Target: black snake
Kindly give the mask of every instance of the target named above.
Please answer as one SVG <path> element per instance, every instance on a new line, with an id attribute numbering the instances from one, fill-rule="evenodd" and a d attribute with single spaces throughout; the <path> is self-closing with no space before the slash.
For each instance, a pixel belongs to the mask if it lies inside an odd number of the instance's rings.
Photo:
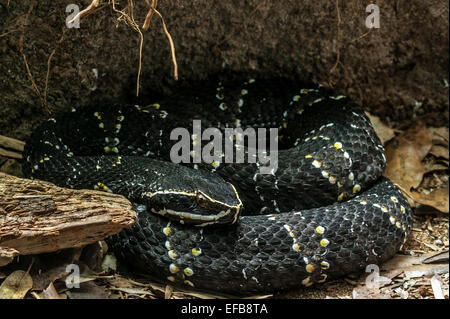
<path id="1" fill-rule="evenodd" d="M 25 146 L 23 168 L 25 176 L 51 181 L 65 187 L 97 189 L 122 194 L 130 199 L 139 216 L 137 224 L 112 237 L 108 241 L 118 256 L 157 278 L 188 286 L 238 294 L 246 294 L 307 286 L 364 269 L 367 264 L 378 264 L 392 257 L 404 242 L 412 224 L 411 209 L 399 190 L 388 179 L 381 177 L 386 163 L 383 148 L 362 108 L 346 97 L 324 87 L 281 79 L 248 79 L 237 83 L 207 81 L 195 89 L 182 90 L 145 106 L 135 105 L 111 105 L 82 107 L 59 115 L 41 124 L 32 134 Z M 176 127 L 192 128 L 193 119 L 200 119 L 202 128 L 215 127 L 225 132 L 227 128 L 278 128 L 279 151 L 271 150 L 278 158 L 278 168 L 265 174 L 261 173 L 262 161 L 229 164 L 219 161 L 177 165 L 170 161 L 170 151 L 177 141 L 170 138 L 171 131 Z M 193 145 L 200 140 L 189 130 Z M 244 138 L 235 134 L 234 142 Z"/>

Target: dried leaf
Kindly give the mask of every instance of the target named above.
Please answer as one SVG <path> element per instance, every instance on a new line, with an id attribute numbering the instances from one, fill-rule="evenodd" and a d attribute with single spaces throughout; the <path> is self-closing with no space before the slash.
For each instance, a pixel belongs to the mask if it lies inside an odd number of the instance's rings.
<path id="1" fill-rule="evenodd" d="M 395 292 L 400 295 L 401 298 L 403 299 L 407 299 L 409 297 L 409 293 L 403 289 L 399 287 L 398 287 L 394 289 L 394 293 Z"/>
<path id="2" fill-rule="evenodd" d="M 111 254 L 106 254 L 103 260 L 101 267 L 104 270 L 102 271 L 108 272 L 112 270 L 112 271 L 116 271 L 117 269 L 117 260 L 115 256 Z"/>
<path id="3" fill-rule="evenodd" d="M 449 146 L 449 128 L 445 127 L 438 127 L 440 128 L 433 127 L 429 127 L 428 130 L 429 131 L 432 138 L 432 141 L 434 145 L 438 145 Z"/>
<path id="4" fill-rule="evenodd" d="M 440 157 L 449 160 L 449 148 L 445 146 L 437 145 L 433 145 L 429 153 L 439 158 Z"/>
<path id="5" fill-rule="evenodd" d="M 47 288 L 50 284 L 56 280 L 66 277 L 68 273 L 66 269 L 67 265 L 68 264 L 64 264 L 49 268 L 48 268 L 41 272 L 33 274 L 32 276 L 33 280 L 33 290 L 43 290 Z"/>
<path id="6" fill-rule="evenodd" d="M 442 252 L 436 253 L 429 257 L 423 260 L 424 265 L 425 264 L 438 263 L 449 263 L 449 251 L 446 251 Z"/>
<path id="7" fill-rule="evenodd" d="M 404 272 L 405 274 L 405 278 L 408 280 L 412 278 L 415 278 L 427 276 L 431 276 L 435 274 L 442 274 L 448 272 L 449 272 L 449 265 L 447 264 L 424 264 L 420 265 L 417 265 L 409 267 L 406 268 Z"/>
<path id="8" fill-rule="evenodd" d="M 448 170 L 448 165 L 444 165 L 439 163 L 433 162 L 428 162 L 424 164 L 424 173 L 428 173 L 430 172 L 437 171 Z"/>
<path id="9" fill-rule="evenodd" d="M 367 112 L 365 114 L 368 116 L 375 130 L 383 145 L 390 140 L 395 137 L 395 135 L 394 130 L 389 127 L 381 121 L 379 117 L 372 115 Z"/>
<path id="10" fill-rule="evenodd" d="M 17 249 L 6 247 L 0 247 L 0 267 L 7 265 L 7 264 L 11 263 L 15 256 L 19 255 L 19 251 L 15 250 Z"/>
<path id="11" fill-rule="evenodd" d="M 415 201 L 420 204 L 430 206 L 444 213 L 449 213 L 449 187 L 448 185 L 445 187 L 436 189 L 432 191 L 428 194 L 424 194 L 416 192 L 412 192 L 410 193 L 414 200 Z"/>
<path id="12" fill-rule="evenodd" d="M 44 299 L 62 299 L 61 297 L 56 290 L 52 282 L 51 282 L 48 287 L 44 290 L 43 289 L 42 295 Z"/>
<path id="13" fill-rule="evenodd" d="M 410 192 L 412 188 L 417 188 L 422 181 L 425 170 L 422 161 L 428 153 L 432 146 L 430 136 L 425 126 L 422 122 L 418 122 L 402 134 L 397 137 L 396 141 L 392 141 L 386 146 L 387 168 L 384 175 L 400 186 L 405 192 Z"/>
<path id="14" fill-rule="evenodd" d="M 396 254 L 393 258 L 386 262 L 382 264 L 381 269 L 383 271 L 389 271 L 399 269 L 404 269 L 411 266 L 418 265 L 422 264 L 425 259 L 430 258 L 430 257 L 435 255 L 436 254 L 431 255 L 415 256 L 404 255 Z"/>
<path id="15" fill-rule="evenodd" d="M 352 292 L 352 298 L 355 299 L 393 299 L 387 294 L 383 293 L 378 289 L 372 289 L 368 288 L 365 286 L 361 286 L 354 288 Z"/>
<path id="16" fill-rule="evenodd" d="M 165 290 L 164 299 L 170 299 L 173 293 L 174 287 L 170 285 L 166 285 Z"/>
<path id="17" fill-rule="evenodd" d="M 118 288 L 112 287 L 111 290 L 120 291 L 130 294 L 139 295 L 153 295 L 153 293 L 149 291 L 143 289 L 135 288 Z"/>
<path id="18" fill-rule="evenodd" d="M 435 299 L 445 299 L 442 289 L 442 279 L 439 275 L 435 274 L 431 279 L 431 284 L 433 291 L 433 292 Z"/>
<path id="19" fill-rule="evenodd" d="M 97 285 L 93 282 L 91 281 L 89 282 L 85 282 L 81 284 L 80 283 L 80 288 L 74 288 L 69 291 L 66 292 L 66 293 L 70 299 L 108 299 L 108 296 L 104 288 Z"/>
<path id="20" fill-rule="evenodd" d="M 33 282 L 31 276 L 26 272 L 21 270 L 17 270 L 10 274 L 3 282 L 0 286 L 0 299 L 23 299 L 28 291 L 32 288 Z"/>

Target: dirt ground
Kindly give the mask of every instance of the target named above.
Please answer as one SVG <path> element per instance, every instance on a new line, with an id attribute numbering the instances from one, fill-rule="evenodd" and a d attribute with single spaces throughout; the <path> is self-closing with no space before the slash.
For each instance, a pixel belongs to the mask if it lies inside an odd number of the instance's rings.
<path id="1" fill-rule="evenodd" d="M 447 1 L 434 0 L 426 1 L 296 1 L 292 0 L 272 1 L 251 0 L 237 1 L 162 1 L 157 7 L 163 18 L 174 44 L 179 80 L 175 81 L 171 48 L 160 17 L 156 13 L 151 17 L 149 30 L 142 29 L 149 7 L 146 1 L 114 1 L 100 1 L 100 6 L 80 19 L 80 28 L 67 28 L 65 21 L 72 11 L 66 9 L 73 1 L 0 0 L 0 135 L 24 140 L 37 125 L 52 114 L 72 107 L 102 102 L 145 103 L 160 94 L 175 94 L 178 88 L 220 72 L 237 72 L 266 77 L 275 76 L 296 77 L 330 86 L 357 101 L 371 114 L 378 133 L 385 136 L 384 143 L 391 155 L 390 178 L 406 188 L 416 212 L 414 231 L 396 260 L 403 268 L 422 272 L 421 276 L 411 278 L 406 271 L 396 274 L 397 265 L 384 272 L 392 281 L 375 292 L 362 289 L 366 275 L 331 282 L 315 288 L 277 294 L 274 298 L 436 298 L 436 280 L 440 281 L 444 297 L 448 299 L 448 137 L 449 103 L 448 95 L 449 5 Z M 86 275 L 87 297 L 144 298 L 212 297 L 204 295 L 174 290 L 169 286 L 164 286 L 107 272 L 101 275 Z M 406 163 L 405 149 L 417 155 L 422 152 L 413 145 L 425 144 L 426 151 L 415 162 L 419 177 L 413 187 L 406 182 L 395 163 Z M 365 8 L 373 2 L 380 7 L 380 28 L 368 29 L 365 24 L 368 13 Z M 422 256 L 447 252 L 446 271 L 433 264 L 424 270 Z M 0 170 L 17 176 L 21 176 L 19 161 L 0 155 Z M 27 298 L 44 298 L 43 288 L 26 293 Z M 90 4 L 91 0 L 76 2 L 81 11 Z M 0 281 L 11 273 L 0 270 Z M 63 290 L 56 289 L 60 295 L 74 298 Z M 424 134 L 411 135 L 411 128 Z M 139 77 L 139 96 L 136 96 L 138 73 Z M 125 17 L 134 17 L 135 25 Z"/>

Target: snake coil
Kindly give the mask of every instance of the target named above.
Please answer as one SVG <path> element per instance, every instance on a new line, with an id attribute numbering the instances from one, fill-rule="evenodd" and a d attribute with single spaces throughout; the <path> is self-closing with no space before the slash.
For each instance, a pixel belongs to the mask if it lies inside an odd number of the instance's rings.
<path id="1" fill-rule="evenodd" d="M 146 106 L 132 105 L 87 106 L 64 113 L 41 124 L 27 141 L 24 152 L 23 171 L 26 176 L 50 181 L 64 187 L 97 189 L 122 194 L 129 198 L 138 214 L 138 223 L 107 239 L 117 255 L 155 277 L 183 285 L 238 294 L 246 294 L 307 286 L 364 269 L 367 264 L 378 264 L 392 257 L 404 242 L 411 227 L 411 210 L 406 200 L 392 182 L 381 176 L 386 164 L 383 148 L 362 108 L 346 97 L 324 87 L 282 79 L 249 79 L 238 85 L 234 82 L 204 83 L 197 89 L 183 90 Z M 176 142 L 171 137 L 172 129 L 179 127 L 191 127 L 194 119 L 201 120 L 202 127 L 215 127 L 223 131 L 230 128 L 278 128 L 278 168 L 267 175 L 259 172 L 261 162 L 229 163 L 222 161 L 207 163 L 175 164 L 170 161 L 170 151 Z"/>

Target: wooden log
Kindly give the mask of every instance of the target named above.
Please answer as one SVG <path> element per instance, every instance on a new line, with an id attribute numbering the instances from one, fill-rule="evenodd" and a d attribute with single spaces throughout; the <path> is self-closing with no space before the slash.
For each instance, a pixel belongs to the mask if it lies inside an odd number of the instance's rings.
<path id="1" fill-rule="evenodd" d="M 3 156 L 9 158 L 20 159 L 22 158 L 22 154 L 21 154 L 24 148 L 24 142 L 19 140 L 8 137 L 1 135 L 0 136 L 0 156 Z"/>
<path id="2" fill-rule="evenodd" d="M 19 255 L 19 252 L 13 248 L 10 248 L 0 247 L 0 267 L 1 267 L 8 264 L 12 261 L 15 256 Z"/>
<path id="3" fill-rule="evenodd" d="M 81 247 L 117 233 L 125 227 L 129 227 L 136 222 L 137 216 L 136 212 L 132 210 L 132 205 L 126 198 L 120 195 L 92 190 L 74 190 L 58 187 L 53 184 L 38 180 L 28 180 L 0 173 L 0 256 L 3 262 L 18 254 L 24 255 L 56 251 L 61 249 L 73 247 Z"/>

